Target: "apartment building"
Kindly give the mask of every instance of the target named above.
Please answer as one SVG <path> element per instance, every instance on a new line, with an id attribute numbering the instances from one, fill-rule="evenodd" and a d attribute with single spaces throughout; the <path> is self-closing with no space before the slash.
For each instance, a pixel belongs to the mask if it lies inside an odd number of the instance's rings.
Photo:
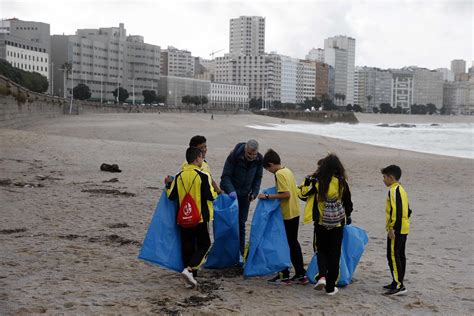
<path id="1" fill-rule="evenodd" d="M 160 47 L 155 45 L 145 43 L 143 37 L 138 35 L 127 35 L 123 22 L 117 27 L 93 29 L 78 29 L 75 35 L 55 35 L 51 36 L 52 53 L 51 57 L 54 64 L 54 94 L 66 97 L 71 96 L 73 87 L 80 83 L 86 84 L 91 90 L 91 99 L 99 101 L 114 101 L 113 91 L 119 87 L 126 89 L 129 93 L 131 102 L 142 102 L 142 90 L 157 90 L 158 80 L 160 76 Z"/>
<path id="2" fill-rule="evenodd" d="M 209 102 L 211 87 L 211 83 L 210 81 L 184 77 L 166 76 L 161 76 L 159 80 L 158 87 L 158 95 L 166 96 L 166 104 L 169 106 L 183 106 L 182 97 L 186 95 L 193 96 L 206 96 Z"/>
<path id="3" fill-rule="evenodd" d="M 321 62 L 324 63 L 324 49 L 318 48 L 312 48 L 305 57 L 306 60 L 315 61 Z"/>
<path id="4" fill-rule="evenodd" d="M 210 82 L 210 88 L 209 101 L 210 105 L 225 108 L 229 108 L 248 109 L 249 99 L 249 90 L 247 86 L 215 82 Z"/>
<path id="5" fill-rule="evenodd" d="M 346 96 L 345 103 L 348 104 L 354 104 L 354 82 L 355 60 L 355 48 L 356 46 L 355 39 L 347 36 L 339 35 L 325 39 L 324 44 L 324 54 L 325 52 L 324 62 L 334 67 L 335 69 L 335 93 L 341 93 Z M 341 77 L 345 75 L 345 78 Z"/>
<path id="6" fill-rule="evenodd" d="M 404 111 L 409 111 L 410 107 L 413 103 L 413 72 L 408 70 L 391 70 L 392 76 L 391 102 L 391 106 L 395 108 L 400 106 Z"/>
<path id="7" fill-rule="evenodd" d="M 243 55 L 261 55 L 265 53 L 265 18 L 257 16 L 241 16 L 237 18 L 230 19 L 229 53 L 234 56 Z"/>
<path id="8" fill-rule="evenodd" d="M 437 71 L 423 68 L 413 68 L 413 104 L 421 104 L 425 105 L 430 103 L 435 105 L 437 109 L 441 109 L 443 105 L 443 74 Z"/>
<path id="9" fill-rule="evenodd" d="M 39 73 L 44 76 L 50 81 L 51 62 L 50 57 L 50 25 L 45 23 L 39 22 L 24 21 L 13 18 L 9 19 L 0 20 L 0 58 L 9 62 L 12 66 L 26 71 Z"/>
<path id="10" fill-rule="evenodd" d="M 172 76 L 193 78 L 195 75 L 195 59 L 188 50 L 181 50 L 171 46 L 168 46 L 168 48 L 161 51 L 161 59 L 160 61 L 161 65 L 160 69 L 161 75 L 166 76 Z"/>
<path id="11" fill-rule="evenodd" d="M 296 102 L 300 104 L 303 103 L 307 99 L 311 100 L 316 97 L 316 62 L 308 60 L 299 60 L 297 66 L 297 81 L 296 86 L 297 90 L 296 97 Z"/>

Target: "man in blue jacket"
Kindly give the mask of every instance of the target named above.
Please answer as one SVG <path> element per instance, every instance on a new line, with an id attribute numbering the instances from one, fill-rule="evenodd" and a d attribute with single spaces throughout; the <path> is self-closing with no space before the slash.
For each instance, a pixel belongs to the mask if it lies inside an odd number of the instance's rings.
<path id="1" fill-rule="evenodd" d="M 229 155 L 226 160 L 221 178 L 220 188 L 229 195 L 236 195 L 238 200 L 239 208 L 239 225 L 240 251 L 243 256 L 245 247 L 245 226 L 248 216 L 250 202 L 254 200 L 259 193 L 263 170 L 262 161 L 262 156 L 258 151 L 258 142 L 252 139 L 245 143 L 238 143 Z"/>

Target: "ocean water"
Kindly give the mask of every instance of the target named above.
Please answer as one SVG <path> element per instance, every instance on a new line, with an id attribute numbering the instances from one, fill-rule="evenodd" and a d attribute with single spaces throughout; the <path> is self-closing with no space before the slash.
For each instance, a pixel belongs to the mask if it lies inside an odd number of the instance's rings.
<path id="1" fill-rule="evenodd" d="M 380 146 L 426 153 L 466 158 L 474 159 L 474 123 L 440 123 L 438 127 L 430 124 L 412 124 L 416 127 L 381 127 L 376 124 L 361 123 L 357 124 L 336 123 L 332 124 L 308 124 L 284 124 L 252 125 L 246 126 L 250 128 L 266 130 L 272 130 L 310 134 L 336 138 L 360 143 Z M 389 124 L 392 126 L 396 124 Z"/>

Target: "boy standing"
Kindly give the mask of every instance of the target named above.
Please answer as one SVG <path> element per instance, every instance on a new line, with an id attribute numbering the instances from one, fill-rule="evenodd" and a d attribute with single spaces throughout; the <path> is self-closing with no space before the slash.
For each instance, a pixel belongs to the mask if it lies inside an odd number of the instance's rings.
<path id="1" fill-rule="evenodd" d="M 400 167 L 396 165 L 391 165 L 381 170 L 384 184 L 389 188 L 386 204 L 386 219 L 387 241 L 387 255 L 388 263 L 392 276 L 392 283 L 383 287 L 387 290 L 384 295 L 401 295 L 406 293 L 407 291 L 403 283 L 406 267 L 405 247 L 407 236 L 409 232 L 410 222 L 409 218 L 411 214 L 408 202 L 408 197 L 406 192 L 399 182 L 402 173 Z"/>
<path id="2" fill-rule="evenodd" d="M 185 268 L 182 272 L 182 276 L 188 285 L 193 288 L 197 286 L 196 275 L 199 268 L 202 264 L 211 244 L 208 229 L 208 222 L 213 220 L 213 209 L 212 204 L 207 201 L 212 201 L 218 196 L 212 187 L 210 175 L 201 170 L 203 162 L 203 155 L 201 150 L 195 147 L 189 147 L 186 151 L 186 159 L 187 163 L 183 168 L 175 177 L 173 181 L 168 177 L 166 185 L 169 200 L 178 200 L 178 209 L 185 198 L 189 194 L 194 202 L 200 217 L 199 223 L 192 227 L 186 227 L 180 226 L 182 254 L 183 263 Z"/>
<path id="3" fill-rule="evenodd" d="M 281 284 L 288 285 L 292 283 L 304 284 L 308 283 L 304 266 L 302 253 L 300 245 L 298 241 L 298 234 L 300 210 L 297 192 L 297 188 L 294 176 L 291 170 L 281 165 L 281 161 L 279 156 L 274 150 L 269 149 L 263 157 L 263 167 L 268 171 L 275 175 L 276 186 L 278 194 L 259 194 L 258 198 L 263 199 L 279 199 L 287 238 L 290 250 L 290 257 L 295 270 L 295 275 L 290 279 L 289 277 L 290 273 L 288 268 L 278 273 L 279 274 L 267 282 L 273 284 Z"/>

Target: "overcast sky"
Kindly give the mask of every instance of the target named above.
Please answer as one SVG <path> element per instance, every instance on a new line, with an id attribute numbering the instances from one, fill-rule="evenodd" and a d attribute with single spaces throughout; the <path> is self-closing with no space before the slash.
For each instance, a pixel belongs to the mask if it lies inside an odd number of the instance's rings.
<path id="1" fill-rule="evenodd" d="M 223 50 L 214 56 L 221 56 L 229 50 L 229 19 L 244 15 L 266 17 L 266 29 L 265 48 L 267 52 L 273 51 L 296 58 L 303 58 L 311 48 L 323 47 L 325 38 L 341 34 L 356 38 L 356 65 L 395 68 L 412 65 L 433 69 L 443 67 L 449 68 L 451 59 L 465 59 L 469 68 L 473 59 L 474 0 L 381 0 L 353 1 L 346 0 L 320 1 L 297 0 L 293 1 L 267 0 L 214 1 L 196 0 L 93 0 L 0 0 L 0 18 L 17 18 L 23 20 L 50 23 L 51 34 L 74 34 L 77 28 L 93 28 L 117 26 L 123 22 L 128 34 L 145 36 L 145 42 L 165 48 L 169 45 L 188 50 L 195 56 L 207 58 L 212 51 Z"/>

